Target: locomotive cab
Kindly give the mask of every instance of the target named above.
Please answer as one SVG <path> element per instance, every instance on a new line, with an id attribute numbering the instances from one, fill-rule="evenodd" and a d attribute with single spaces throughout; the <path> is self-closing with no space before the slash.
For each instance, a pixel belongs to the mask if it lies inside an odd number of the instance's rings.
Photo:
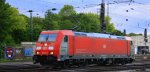
<path id="1" fill-rule="evenodd" d="M 38 55 L 42 54 L 43 55 L 50 55 L 48 54 L 52 55 L 55 54 L 53 52 L 54 48 L 57 35 L 58 34 L 41 34 L 38 40 L 36 48 L 36 54 Z M 44 50 L 41 52 L 39 51 Z"/>
<path id="2" fill-rule="evenodd" d="M 40 63 L 42 65 L 53 65 L 53 63 L 57 63 L 56 62 L 64 60 L 68 58 L 68 54 L 69 50 L 68 52 L 69 46 L 68 48 L 69 36 L 67 35 L 72 35 L 71 31 L 65 30 L 60 31 L 56 30 L 52 30 L 54 31 L 42 31 L 39 37 L 37 43 L 36 41 L 35 55 L 33 56 L 33 60 L 34 64 L 36 63 Z"/>
<path id="3" fill-rule="evenodd" d="M 34 63 L 39 63 L 43 65 L 49 63 L 47 62 L 52 62 L 56 61 L 57 58 L 55 54 L 56 46 L 57 33 L 54 33 L 42 32 L 39 37 L 37 43 L 36 41 L 35 55 L 34 54 L 33 59 Z"/>

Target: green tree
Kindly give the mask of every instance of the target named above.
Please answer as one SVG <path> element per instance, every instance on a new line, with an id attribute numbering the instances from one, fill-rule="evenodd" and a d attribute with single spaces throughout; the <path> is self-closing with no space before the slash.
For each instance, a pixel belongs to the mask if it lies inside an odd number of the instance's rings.
<path id="1" fill-rule="evenodd" d="M 1 45 L 0 46 L 12 46 L 16 44 L 16 40 L 14 40 L 14 37 L 17 35 L 14 35 L 14 31 L 19 30 L 24 30 L 26 29 L 26 25 L 27 25 L 26 21 L 24 17 L 20 15 L 17 9 L 10 6 L 9 4 L 5 3 L 5 1 L 1 0 L 0 1 L 0 39 L 1 43 L 0 43 Z"/>
<path id="2" fill-rule="evenodd" d="M 107 26 L 107 32 L 111 33 L 115 31 L 115 28 L 113 23 L 111 23 L 111 18 L 108 16 L 105 17 L 105 22 Z"/>
<path id="3" fill-rule="evenodd" d="M 99 20 L 96 14 L 90 13 L 88 13 L 84 14 L 86 13 L 82 13 L 77 15 L 79 16 L 77 17 L 80 23 L 80 25 L 78 31 L 89 32 L 100 32 L 100 29 Z"/>
<path id="4" fill-rule="evenodd" d="M 64 6 L 60 11 L 58 15 L 59 15 L 60 19 L 59 26 L 60 24 L 60 29 L 70 29 L 74 27 L 75 25 L 75 20 L 74 19 L 76 15 L 76 11 L 75 11 L 73 6 L 69 5 L 64 5 Z"/>
<path id="5" fill-rule="evenodd" d="M 37 17 L 33 17 L 33 40 L 36 41 L 39 36 L 40 32 L 44 30 L 44 18 Z M 29 30 L 29 29 L 28 28 L 28 30 Z"/>
<path id="6" fill-rule="evenodd" d="M 56 30 L 60 28 L 59 25 L 59 18 L 58 14 L 55 14 L 50 11 L 52 10 L 48 10 L 45 15 L 44 24 L 44 29 L 49 30 Z"/>
<path id="7" fill-rule="evenodd" d="M 69 5 L 64 5 L 64 7 L 60 10 L 59 14 L 64 17 L 76 14 L 76 11 L 75 11 L 73 6 Z"/>
<path id="8" fill-rule="evenodd" d="M 76 13 L 76 12 L 73 7 L 74 6 L 66 5 L 60 10 L 59 14 L 61 22 L 60 20 L 59 24 L 62 30 L 63 29 L 70 29 L 76 27 L 78 27 L 76 31 L 91 32 L 100 32 L 100 24 L 99 19 L 97 14 L 89 13 Z M 111 20 L 111 18 L 109 17 L 105 17 L 105 21 L 107 25 L 108 32 L 112 33 L 115 29 L 114 24 L 110 22 Z"/>
<path id="9" fill-rule="evenodd" d="M 75 11 L 73 6 L 69 5 L 64 5 L 64 7 L 60 10 L 58 14 L 55 14 L 50 11 L 52 10 L 49 10 L 47 11 L 45 16 L 44 25 L 45 29 L 51 30 L 60 29 L 71 29 L 76 28 L 75 31 L 91 32 L 100 32 L 100 22 L 97 14 L 91 13 L 76 13 L 76 11 Z M 115 29 L 114 25 L 115 24 L 111 23 L 111 18 L 107 16 L 105 18 L 105 22 L 107 25 L 107 30 L 109 33 L 116 32 Z"/>
<path id="10" fill-rule="evenodd" d="M 142 34 L 130 33 L 127 35 L 132 36 L 142 36 Z"/>
<path id="11" fill-rule="evenodd" d="M 112 33 L 115 35 L 123 36 L 124 34 L 119 30 L 114 30 Z"/>

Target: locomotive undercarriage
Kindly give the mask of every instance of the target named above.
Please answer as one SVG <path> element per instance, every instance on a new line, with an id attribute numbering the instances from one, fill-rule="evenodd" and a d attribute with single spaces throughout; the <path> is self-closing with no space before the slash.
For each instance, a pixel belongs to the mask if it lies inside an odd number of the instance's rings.
<path id="1" fill-rule="evenodd" d="M 131 58 L 108 58 L 104 59 L 69 59 L 64 61 L 63 60 L 61 64 L 65 64 L 61 66 L 75 66 L 73 65 L 80 66 L 85 66 L 91 64 L 105 65 L 116 65 L 120 64 L 123 65 L 128 63 L 132 63 L 134 60 Z"/>
<path id="2" fill-rule="evenodd" d="M 76 66 L 80 67 L 81 66 L 85 66 L 91 64 L 106 65 L 119 65 L 117 64 L 123 65 L 129 63 L 131 63 L 135 60 L 131 58 L 98 58 L 100 59 L 96 58 L 90 59 L 91 58 L 87 59 L 89 58 L 83 59 L 67 59 L 63 61 L 57 61 L 57 57 L 51 56 L 37 56 L 39 55 L 33 57 L 34 63 L 39 63 L 43 66 L 49 65 L 57 67 L 67 67 Z"/>
<path id="3" fill-rule="evenodd" d="M 39 63 L 42 65 L 54 65 L 57 61 L 57 57 L 55 57 L 51 55 L 45 56 L 47 55 L 41 55 L 43 56 L 39 55 L 35 55 L 34 54 L 33 59 L 34 64 Z"/>

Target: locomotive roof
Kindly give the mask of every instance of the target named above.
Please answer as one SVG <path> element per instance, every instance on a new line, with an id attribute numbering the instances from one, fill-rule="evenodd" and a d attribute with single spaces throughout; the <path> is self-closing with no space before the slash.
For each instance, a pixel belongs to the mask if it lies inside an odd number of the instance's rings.
<path id="1" fill-rule="evenodd" d="M 97 33 L 93 33 L 79 32 L 75 32 L 73 33 L 77 36 L 85 36 L 90 37 L 103 38 L 109 38 L 113 39 L 126 40 L 131 40 L 131 38 L 126 36 L 119 36 L 107 34 Z"/>
<path id="2" fill-rule="evenodd" d="M 129 37 L 125 36 L 119 36 L 107 34 L 99 33 L 92 33 L 80 32 L 76 32 L 69 30 L 52 30 L 50 31 L 42 31 L 42 33 L 51 33 L 56 32 L 54 33 L 61 31 L 68 34 L 68 31 L 73 32 L 75 36 L 85 36 L 90 37 L 103 38 L 109 38 L 113 39 L 126 40 L 133 40 Z"/>

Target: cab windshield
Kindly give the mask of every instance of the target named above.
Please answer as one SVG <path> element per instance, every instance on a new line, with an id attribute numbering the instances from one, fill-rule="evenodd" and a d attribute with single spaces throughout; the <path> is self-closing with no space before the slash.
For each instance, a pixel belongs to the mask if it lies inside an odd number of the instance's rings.
<path id="1" fill-rule="evenodd" d="M 57 34 L 41 34 L 38 40 L 40 42 L 45 42 L 46 41 L 51 42 L 56 40 L 56 38 Z"/>

